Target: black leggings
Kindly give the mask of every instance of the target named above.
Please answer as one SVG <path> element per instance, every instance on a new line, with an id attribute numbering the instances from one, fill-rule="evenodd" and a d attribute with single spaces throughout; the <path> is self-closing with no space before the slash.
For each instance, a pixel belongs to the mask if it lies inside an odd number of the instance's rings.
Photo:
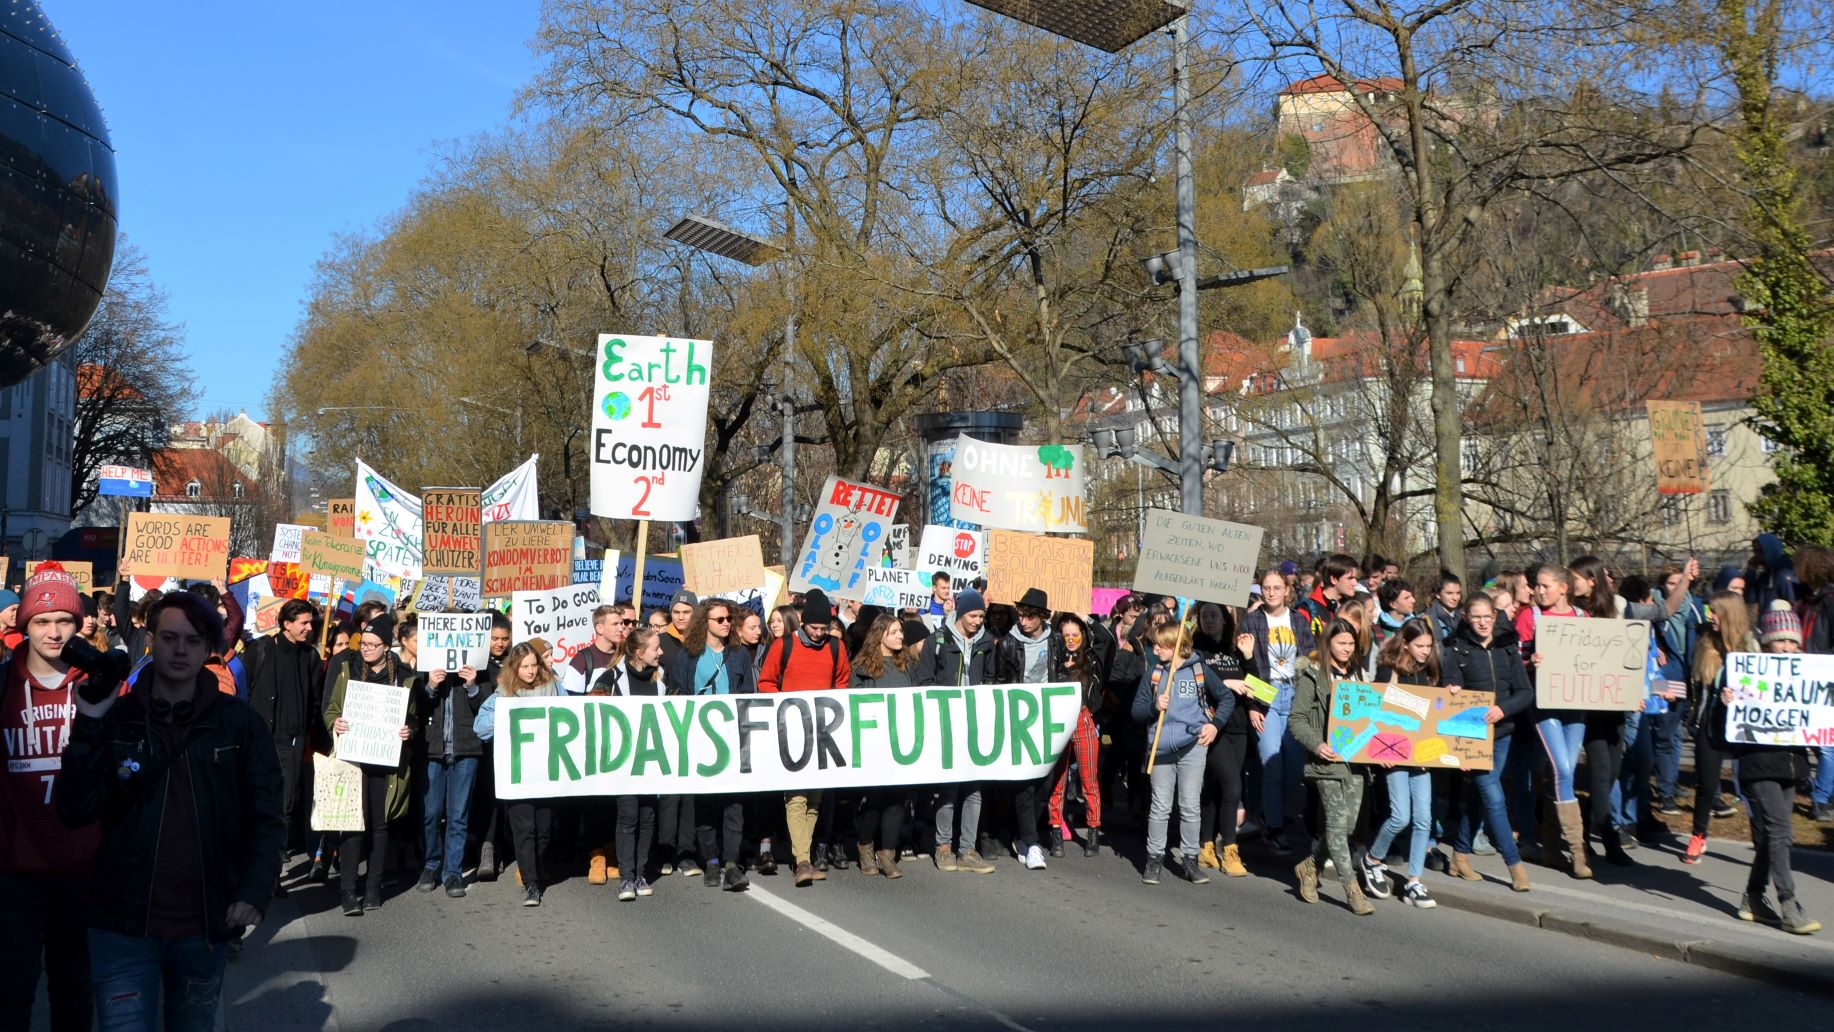
<path id="1" fill-rule="evenodd" d="M 908 793 L 901 789 L 879 789 L 870 791 L 865 795 L 859 808 L 856 823 L 856 841 L 859 847 L 872 847 L 876 841 L 878 850 L 898 852 Z"/>
<path id="2" fill-rule="evenodd" d="M 1012 790 L 1012 805 L 1016 836 L 1021 852 L 1033 846 L 1040 845 L 1039 829 L 1047 801 L 1051 793 L 1051 779 L 1048 774 L 1044 779 L 1016 783 Z"/>
<path id="3" fill-rule="evenodd" d="M 1704 729 L 1696 740 L 1694 754 L 1696 781 L 1696 793 L 1693 812 L 1692 831 L 1694 835 L 1705 836 L 1709 829 L 1713 810 L 1721 801 L 1721 778 L 1725 756 L 1711 740 L 1711 733 Z"/>
<path id="4" fill-rule="evenodd" d="M 551 839 L 554 813 L 551 803 L 541 800 L 517 800 L 505 804 L 520 877 L 524 886 L 540 888 L 546 883 L 542 873 L 542 864 Z"/>
<path id="5" fill-rule="evenodd" d="M 663 863 L 675 864 L 695 851 L 695 797 L 691 795 L 664 795 L 659 798 L 656 848 Z"/>
<path id="6" fill-rule="evenodd" d="M 1237 837 L 1236 812 L 1243 797 L 1243 774 L 1250 738 L 1245 734 L 1224 733 L 1217 736 L 1209 748 L 1200 811 L 1200 844 L 1215 841 L 1220 835 L 1220 846 L 1235 845 Z"/>
<path id="7" fill-rule="evenodd" d="M 1588 800 L 1587 829 L 1593 835 L 1602 837 L 1613 830 L 1611 800 L 1612 788 L 1616 785 L 1623 757 L 1622 723 L 1613 728 L 1602 728 L 1596 731 L 1589 725 L 1583 743 L 1586 762 L 1589 794 Z"/>
<path id="8" fill-rule="evenodd" d="M 389 843 L 387 810 L 388 780 L 391 770 L 366 765 L 361 768 L 362 808 L 366 831 L 345 832 L 339 848 L 340 875 L 343 893 L 347 897 L 355 897 L 358 887 L 358 863 L 364 856 L 365 838 L 368 844 L 368 864 L 365 887 L 365 897 L 380 899 Z"/>
<path id="9" fill-rule="evenodd" d="M 616 847 L 621 878 L 632 880 L 645 878 L 655 835 L 657 812 L 657 798 L 652 795 L 626 795 L 616 799 Z"/>

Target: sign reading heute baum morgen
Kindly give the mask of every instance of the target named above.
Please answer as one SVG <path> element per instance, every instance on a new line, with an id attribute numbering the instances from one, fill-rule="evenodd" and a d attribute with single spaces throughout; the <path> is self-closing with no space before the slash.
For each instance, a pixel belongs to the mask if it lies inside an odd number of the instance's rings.
<path id="1" fill-rule="evenodd" d="M 597 796 L 760 792 L 1037 779 L 1049 774 L 1075 726 L 1080 691 L 1071 684 L 830 691 L 699 697 L 504 697 L 497 702 L 493 740 L 497 797 L 503 799 Z"/>
<path id="2" fill-rule="evenodd" d="M 611 519 L 686 521 L 695 518 L 702 476 L 705 468 L 706 426 L 713 352 L 711 341 L 647 336 L 599 335 L 592 400 L 589 456 L 591 485 L 590 512 Z"/>

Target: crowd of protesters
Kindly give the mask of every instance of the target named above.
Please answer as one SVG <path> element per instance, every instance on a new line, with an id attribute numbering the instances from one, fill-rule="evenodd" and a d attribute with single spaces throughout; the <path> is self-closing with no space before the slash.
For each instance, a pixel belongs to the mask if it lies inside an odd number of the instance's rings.
<path id="1" fill-rule="evenodd" d="M 1792 808 L 1805 787 L 1810 820 L 1830 820 L 1834 752 L 1731 743 L 1724 734 L 1726 656 L 1739 651 L 1834 653 L 1834 552 L 1812 547 L 1791 558 L 1773 535 L 1759 536 L 1749 562 L 1704 579 L 1695 562 L 1624 577 L 1594 557 L 1535 565 L 1468 586 L 1451 573 L 1410 584 L 1387 559 L 1329 555 L 1307 570 L 1289 561 L 1260 572 L 1247 609 L 1131 594 L 1100 615 L 1034 588 L 1009 605 L 989 605 L 979 583 L 936 578 L 928 606 L 893 613 L 811 592 L 766 612 L 684 591 L 653 612 L 615 601 L 594 611 L 591 642 L 569 658 L 540 638 L 516 642 L 509 619 L 494 613 L 485 667 L 417 673 L 415 614 L 371 600 L 332 617 L 307 600 L 286 601 L 271 635 L 245 634 L 237 600 L 218 583 L 131 598 L 128 584 L 86 597 L 51 563 L 0 602 L 0 723 L 8 767 L 0 798 L 1 1025 L 22 1026 L 44 974 L 54 1030 L 128 1026 L 172 984 L 220 984 L 225 957 L 271 903 L 303 883 L 335 883 L 350 918 L 383 909 L 393 885 L 454 897 L 511 875 L 521 904 L 539 908 L 550 884 L 581 875 L 628 903 L 653 897 L 668 877 L 734 893 L 767 876 L 809 887 L 841 871 L 896 881 L 918 860 L 945 874 L 992 876 L 1004 865 L 1039 872 L 1071 851 L 1098 857 L 1118 826 L 1144 839 L 1143 882 L 1250 877 L 1246 841 L 1263 875 L 1296 881 L 1298 899 L 1315 904 L 1330 873 L 1351 913 L 1369 916 L 1380 899 L 1433 909 L 1426 871 L 1474 881 L 1473 855 L 1498 853 L 1517 892 L 1531 892 L 1530 862 L 1583 880 L 1598 862 L 1629 866 L 1665 815 L 1692 815 L 1683 864 L 1700 860 L 1714 819 L 1747 814 L 1757 850 L 1738 916 L 1804 935 L 1820 929 L 1796 896 L 1789 863 Z M 1075 684 L 1080 704 L 1067 749 L 1041 781 L 882 786 L 870 789 L 496 801 L 490 748 L 498 698 L 528 695 L 682 696 L 1047 682 Z M 1468 773 L 1348 763 L 1331 748 L 1327 726 L 1333 687 L 1345 679 L 1492 692 L 1493 769 Z M 1535 704 L 1538 621 L 1614 617 L 1649 620 L 1653 628 L 1648 697 L 1631 713 L 1542 711 Z M 316 757 L 332 753 L 352 680 L 409 688 L 399 764 L 361 767 L 362 832 L 314 833 L 308 820 Z M 217 1002 L 199 993 L 186 1020 L 209 1021 Z M 1689 741 L 1695 763 L 1684 785 L 1681 758 Z"/>

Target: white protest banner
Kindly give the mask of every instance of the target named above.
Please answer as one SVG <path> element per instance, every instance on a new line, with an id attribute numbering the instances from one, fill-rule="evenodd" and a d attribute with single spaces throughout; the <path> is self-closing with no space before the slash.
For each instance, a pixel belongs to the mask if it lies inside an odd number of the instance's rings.
<path id="1" fill-rule="evenodd" d="M 646 336 L 601 335 L 598 340 L 592 401 L 590 458 L 591 514 L 612 519 L 687 521 L 696 517 L 701 480 L 705 468 L 706 424 L 713 347 L 709 341 Z"/>
<path id="2" fill-rule="evenodd" d="M 356 539 L 365 543 L 366 562 L 382 574 L 419 578 L 422 574 L 422 507 L 420 499 L 404 491 L 378 474 L 357 458 L 354 529 Z"/>
<path id="3" fill-rule="evenodd" d="M 1537 706 L 1543 710 L 1594 710 L 1635 711 L 1648 694 L 1650 627 L 1648 620 L 1542 617 L 1535 621 L 1534 652 L 1542 657 L 1535 673 Z"/>
<path id="4" fill-rule="evenodd" d="M 271 562 L 296 563 L 300 562 L 301 535 L 307 531 L 315 530 L 319 528 L 303 525 L 280 523 L 275 525 L 273 542 L 269 558 Z"/>
<path id="5" fill-rule="evenodd" d="M 1132 586 L 1140 591 L 1242 607 L 1248 606 L 1263 535 L 1263 528 L 1182 514 L 1170 510 L 1150 509 L 1145 513 L 1144 538 Z"/>
<path id="6" fill-rule="evenodd" d="M 986 542 L 984 532 L 933 525 L 926 525 L 923 529 L 916 558 L 915 569 L 922 574 L 926 582 L 937 572 L 948 573 L 955 584 L 959 585 L 985 576 L 986 558 Z"/>
<path id="7" fill-rule="evenodd" d="M 410 688 L 354 680 L 347 683 L 340 717 L 348 723 L 349 731 L 334 737 L 334 753 L 337 758 L 351 763 L 368 764 L 393 768 L 399 765 L 403 744 L 399 731 L 405 725 Z"/>
<path id="8" fill-rule="evenodd" d="M 598 589 L 595 585 L 573 584 L 549 590 L 513 592 L 510 614 L 513 641 L 523 642 L 536 637 L 543 638 L 554 647 L 556 666 L 566 663 L 591 643 L 593 637 L 592 614 L 601 601 Z"/>
<path id="9" fill-rule="evenodd" d="M 501 697 L 496 704 L 493 746 L 497 799 L 664 794 L 746 793 L 1040 779 L 1052 770 L 1075 725 L 1081 690 L 1068 684 L 827 691 L 696 697 Z"/>
<path id="10" fill-rule="evenodd" d="M 1784 746 L 1834 746 L 1834 656 L 1818 654 L 1768 654 L 1734 653 L 1726 657 L 1726 683 L 1733 693 L 1733 704 L 1726 708 L 1725 738 L 1728 742 Z"/>
<path id="11" fill-rule="evenodd" d="M 858 598 L 874 547 L 888 533 L 900 502 L 899 495 L 873 485 L 853 482 L 830 475 L 822 490 L 811 526 L 791 571 L 790 586 L 793 592 L 805 592 L 817 587 L 836 598 Z"/>
<path id="12" fill-rule="evenodd" d="M 1058 444 L 1019 446 L 989 444 L 964 435 L 957 438 L 952 468 L 951 518 L 982 527 L 1038 532 L 1087 533 L 1082 447 Z"/>
<path id="13" fill-rule="evenodd" d="M 484 490 L 481 497 L 482 522 L 487 523 L 502 520 L 539 520 L 538 467 L 539 452 Z"/>
<path id="14" fill-rule="evenodd" d="M 417 619 L 417 669 L 422 672 L 451 672 L 469 666 L 477 670 L 483 670 L 490 663 L 488 646 L 491 618 L 489 613 L 423 613 Z"/>
<path id="15" fill-rule="evenodd" d="M 921 610 L 927 607 L 932 599 L 927 577 L 913 570 L 868 567 L 865 572 L 860 600 L 863 605 L 877 605 L 894 611 L 908 608 Z"/>
<path id="16" fill-rule="evenodd" d="M 321 755 L 314 755 L 312 762 L 314 781 L 313 803 L 310 824 L 313 831 L 336 832 L 363 831 L 364 827 L 362 808 L 361 769 L 352 763 Z"/>

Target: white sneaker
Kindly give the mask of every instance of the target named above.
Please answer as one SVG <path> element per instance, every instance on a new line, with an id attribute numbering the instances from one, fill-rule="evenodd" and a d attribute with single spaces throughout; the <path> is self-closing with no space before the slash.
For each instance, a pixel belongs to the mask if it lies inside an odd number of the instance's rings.
<path id="1" fill-rule="evenodd" d="M 1024 856 L 1025 867 L 1030 870 L 1044 870 L 1047 865 L 1042 848 L 1038 845 L 1033 845 L 1026 849 Z"/>

